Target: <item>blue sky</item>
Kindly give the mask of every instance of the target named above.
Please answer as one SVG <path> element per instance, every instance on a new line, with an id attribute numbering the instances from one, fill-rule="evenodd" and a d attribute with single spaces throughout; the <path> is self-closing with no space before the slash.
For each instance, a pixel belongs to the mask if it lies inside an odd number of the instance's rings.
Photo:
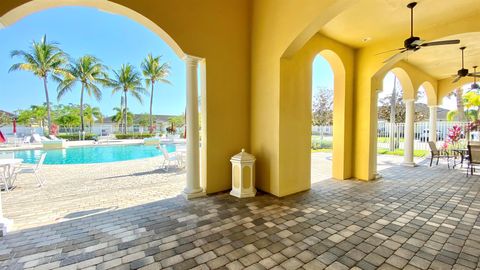
<path id="1" fill-rule="evenodd" d="M 74 58 L 87 54 L 93 55 L 101 59 L 103 63 L 113 69 L 118 69 L 122 63 L 132 63 L 140 72 L 140 64 L 147 54 L 163 55 L 162 60 L 168 62 L 172 67 L 172 73 L 169 79 L 173 85 L 159 84 L 156 88 L 156 93 L 154 97 L 154 114 L 180 114 L 184 112 L 185 106 L 185 68 L 184 64 L 169 47 L 155 34 L 141 25 L 125 17 L 103 12 L 93 8 L 73 7 L 63 7 L 48 10 L 33 14 L 0 31 L 0 109 L 12 112 L 19 109 L 24 109 L 33 104 L 42 104 L 45 100 L 42 82 L 31 73 L 22 71 L 9 73 L 8 70 L 12 64 L 20 60 L 10 58 L 10 51 L 16 49 L 27 50 L 33 40 L 40 40 L 45 33 L 48 40 L 60 43 L 61 48 Z M 99 102 L 92 98 L 87 98 L 86 103 L 99 107 L 105 115 L 112 115 L 112 107 L 118 107 L 120 102 L 120 94 L 112 95 L 110 88 L 103 90 L 103 99 Z M 149 97 L 145 97 L 144 106 L 129 97 L 129 109 L 135 113 L 144 113 L 148 112 Z M 80 93 L 79 89 L 75 89 L 60 101 L 64 104 L 73 103 L 78 105 Z M 57 104 L 56 93 L 57 83 L 50 81 L 49 86 L 49 91 L 52 103 Z"/>
<path id="2" fill-rule="evenodd" d="M 326 59 L 320 55 L 317 55 L 314 59 L 312 69 L 312 85 L 313 97 L 318 92 L 319 88 L 333 89 L 334 85 L 333 79 L 334 79 L 333 75 L 333 71 L 330 65 Z M 313 98 L 312 101 L 313 103 Z"/>

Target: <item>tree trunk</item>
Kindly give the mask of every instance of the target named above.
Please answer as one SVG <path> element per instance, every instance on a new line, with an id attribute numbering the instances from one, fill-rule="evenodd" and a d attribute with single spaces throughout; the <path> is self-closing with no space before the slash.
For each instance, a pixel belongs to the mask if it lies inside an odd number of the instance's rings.
<path id="1" fill-rule="evenodd" d="M 44 85 L 45 94 L 47 106 L 47 126 L 48 132 L 47 130 L 48 135 L 50 135 L 51 117 L 51 112 L 49 98 L 47 82 L 47 76 L 43 77 Z"/>
<path id="2" fill-rule="evenodd" d="M 150 133 L 153 133 L 153 126 L 152 113 L 153 103 L 154 87 L 155 81 L 152 80 L 151 90 L 150 107 L 150 115 L 149 119 L 150 125 L 149 131 L 150 129 Z"/>
<path id="3" fill-rule="evenodd" d="M 457 117 L 458 121 L 463 122 L 465 121 L 465 114 L 463 102 L 463 89 L 460 87 L 455 90 L 456 92 L 457 110 Z"/>
<path id="4" fill-rule="evenodd" d="M 128 109 L 127 98 L 127 92 L 125 89 L 124 94 L 124 98 L 125 102 L 124 107 L 124 134 L 127 134 L 127 127 L 128 121 L 127 117 L 128 115 L 128 111 L 127 107 Z"/>
<path id="5" fill-rule="evenodd" d="M 84 122 L 83 105 L 84 88 L 84 84 L 82 83 L 81 93 L 80 104 L 80 115 L 81 125 L 81 129 L 82 137 L 83 137 L 84 127 Z M 83 139 L 85 138 L 81 138 Z"/>

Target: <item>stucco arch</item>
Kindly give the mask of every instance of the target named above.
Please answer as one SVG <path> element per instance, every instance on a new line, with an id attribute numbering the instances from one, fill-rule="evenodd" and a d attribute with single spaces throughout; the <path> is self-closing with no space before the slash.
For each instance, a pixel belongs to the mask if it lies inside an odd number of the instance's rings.
<path id="1" fill-rule="evenodd" d="M 331 65 L 334 75 L 334 120 L 333 165 L 332 177 L 339 179 L 346 179 L 351 177 L 352 165 L 351 155 L 352 155 L 351 116 L 353 93 L 353 76 L 354 50 L 342 44 L 320 34 L 316 34 L 309 40 L 305 46 L 291 57 L 281 59 L 280 71 L 282 79 L 280 87 L 279 109 L 279 136 L 278 141 L 279 151 L 278 168 L 280 177 L 270 187 L 261 175 L 258 182 L 259 187 L 279 196 L 293 193 L 308 189 L 310 185 L 311 135 L 312 74 L 312 64 L 315 56 L 321 54 Z"/>
<path id="2" fill-rule="evenodd" d="M 438 105 L 437 94 L 435 88 L 430 81 L 425 81 L 419 86 L 422 87 L 423 87 L 427 96 L 427 105 L 431 106 Z M 418 89 L 417 90 L 418 92 Z"/>
<path id="3" fill-rule="evenodd" d="M 351 177 L 351 171 L 349 153 L 344 152 L 349 149 L 350 143 L 349 139 L 345 137 L 345 115 L 343 115 L 345 112 L 346 86 L 346 71 L 344 63 L 341 57 L 334 51 L 336 47 L 328 47 L 330 48 L 321 50 L 317 55 L 322 56 L 329 64 L 333 72 L 334 81 L 333 112 L 333 139 L 332 162 L 332 176 L 337 179 L 345 179 Z M 309 62 L 313 64 L 315 57 Z"/>
<path id="4" fill-rule="evenodd" d="M 127 7 L 110 1 L 86 0 L 57 0 L 53 1 L 33 0 L 19 6 L 11 10 L 2 16 L 0 18 L 0 26 L 7 27 L 21 19 L 36 12 L 52 8 L 64 6 L 82 6 L 96 8 L 103 12 L 107 12 L 125 16 L 142 25 L 158 35 L 163 41 L 169 45 L 179 58 L 184 59 L 186 55 L 177 43 L 173 39 L 172 37 L 156 24 L 146 17 L 139 13 Z"/>
<path id="5" fill-rule="evenodd" d="M 403 98 L 404 100 L 415 99 L 416 95 L 416 90 L 413 84 L 410 76 L 406 70 L 400 67 L 396 67 L 390 70 L 390 72 L 391 72 L 396 76 L 400 83 L 402 87 L 403 93 Z"/>

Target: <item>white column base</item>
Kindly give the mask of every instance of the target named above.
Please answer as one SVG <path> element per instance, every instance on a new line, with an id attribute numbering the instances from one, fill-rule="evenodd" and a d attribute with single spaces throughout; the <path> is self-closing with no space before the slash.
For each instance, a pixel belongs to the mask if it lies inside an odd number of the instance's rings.
<path id="1" fill-rule="evenodd" d="M 401 163 L 402 166 L 411 167 L 415 167 L 418 165 L 414 162 L 407 162 L 405 161 Z"/>
<path id="2" fill-rule="evenodd" d="M 188 200 L 192 199 L 206 196 L 206 192 L 202 189 L 201 188 L 197 190 L 189 190 L 185 189 L 183 192 L 183 196 Z"/>
<path id="3" fill-rule="evenodd" d="M 256 193 L 256 189 L 255 189 L 248 191 L 241 192 L 237 189 L 232 189 L 230 193 L 230 195 L 240 198 L 242 198 L 255 197 Z"/>
<path id="4" fill-rule="evenodd" d="M 0 236 L 4 236 L 12 229 L 13 225 L 13 220 L 8 219 L 3 217 L 3 218 L 0 219 Z"/>

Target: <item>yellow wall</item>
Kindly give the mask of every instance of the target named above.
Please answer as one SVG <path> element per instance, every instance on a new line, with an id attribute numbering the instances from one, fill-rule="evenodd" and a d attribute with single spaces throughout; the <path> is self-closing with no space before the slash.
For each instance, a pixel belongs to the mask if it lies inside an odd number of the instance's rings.
<path id="1" fill-rule="evenodd" d="M 206 119 L 202 124 L 206 131 L 205 143 L 207 147 L 203 149 L 202 156 L 206 158 L 201 170 L 206 177 L 206 188 L 208 193 L 231 189 L 231 171 L 229 158 L 244 148 L 248 149 L 250 145 L 250 111 L 249 107 L 250 95 L 250 21 L 251 6 L 250 1 L 240 0 L 178 0 L 174 1 L 126 0 L 105 1 L 91 0 L 71 0 L 29 1 L 13 0 L 0 2 L 0 23 L 8 25 L 29 14 L 46 8 L 67 5 L 78 5 L 96 7 L 100 9 L 125 15 L 148 27 L 167 41 L 180 56 L 184 53 L 205 59 L 206 71 L 206 103 L 204 107 L 206 111 Z M 28 4 L 17 9 L 22 3 Z"/>
<path id="2" fill-rule="evenodd" d="M 351 178 L 351 124 L 353 81 L 354 50 L 333 40 L 317 34 L 301 49 L 291 57 L 282 59 L 281 64 L 280 108 L 279 117 L 280 127 L 279 148 L 279 166 L 280 170 L 279 177 L 280 192 L 276 195 L 282 196 L 305 190 L 310 187 L 311 140 L 312 88 L 312 64 L 316 55 L 321 54 L 330 64 L 334 73 L 334 108 L 333 177 L 339 179 Z"/>
<path id="3" fill-rule="evenodd" d="M 281 71 L 281 63 L 288 62 L 288 57 L 293 55 L 307 43 L 316 33 L 320 27 L 350 5 L 352 1 L 336 0 L 304 0 L 300 6 L 297 1 L 283 0 L 262 0 L 253 2 L 252 27 L 251 106 L 251 140 L 252 152 L 257 156 L 256 179 L 258 189 L 280 196 L 307 189 L 310 185 L 305 182 L 310 172 L 301 171 L 293 167 L 297 164 L 285 164 L 285 160 L 303 156 L 303 159 L 306 163 L 304 147 L 288 152 L 289 146 L 284 144 L 288 134 L 283 133 L 283 139 L 281 142 L 281 121 L 283 122 L 283 128 L 287 124 L 286 115 L 281 119 L 281 101 L 287 97 L 281 97 L 280 85 L 290 80 L 280 77 L 290 68 L 286 67 Z M 286 172 L 293 174 L 300 171 L 302 179 L 297 181 L 292 179 L 292 174 L 287 177 L 279 174 Z M 308 168 L 309 164 L 304 164 L 302 168 Z M 312 68 L 310 64 L 302 68 Z M 291 181 L 288 185 L 280 183 Z M 282 142 L 283 151 L 279 148 Z M 289 90 L 282 93 L 289 94 Z M 290 117 L 291 122 L 296 120 Z M 288 56 L 282 60 L 283 55 Z M 309 109 L 312 104 L 308 104 Z"/>

